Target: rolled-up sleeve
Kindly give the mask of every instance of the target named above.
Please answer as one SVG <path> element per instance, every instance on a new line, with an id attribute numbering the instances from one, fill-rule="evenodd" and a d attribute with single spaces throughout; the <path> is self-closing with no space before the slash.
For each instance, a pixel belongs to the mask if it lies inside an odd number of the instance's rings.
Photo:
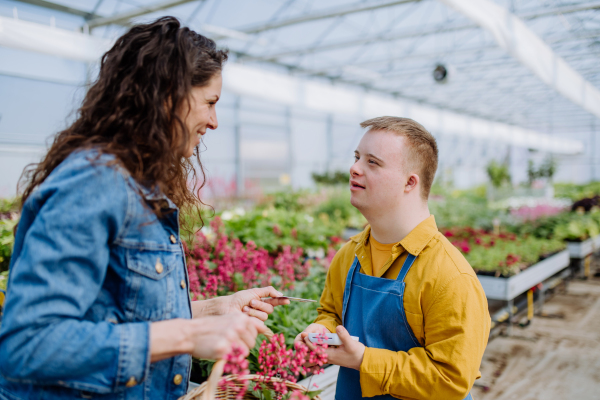
<path id="1" fill-rule="evenodd" d="M 58 385 L 98 393 L 110 393 L 145 379 L 149 370 L 149 323 L 143 322 L 117 324 L 112 322 L 93 322 L 86 319 L 86 314 L 100 294 L 107 275 L 111 245 L 127 222 L 129 198 L 126 180 L 116 168 L 92 162 L 81 157 L 54 172 L 26 203 L 23 214 L 32 215 L 17 236 L 22 238 L 11 269 L 3 320 L 0 330 L 0 372 L 8 380 L 25 383 Z"/>

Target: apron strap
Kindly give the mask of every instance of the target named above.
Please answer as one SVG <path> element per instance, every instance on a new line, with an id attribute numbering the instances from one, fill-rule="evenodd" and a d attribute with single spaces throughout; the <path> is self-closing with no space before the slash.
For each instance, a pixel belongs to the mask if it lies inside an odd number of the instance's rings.
<path id="1" fill-rule="evenodd" d="M 397 278 L 397 281 L 399 281 L 403 282 L 408 272 L 412 266 L 416 258 L 417 257 L 411 254 L 409 252 L 405 261 Z"/>
<path id="2" fill-rule="evenodd" d="M 347 275 L 344 293 L 343 296 L 342 322 L 343 326 L 344 324 L 345 316 L 350 295 L 352 282 L 354 276 L 356 272 L 360 270 L 361 266 L 358 259 L 356 255 L 354 261 Z"/>

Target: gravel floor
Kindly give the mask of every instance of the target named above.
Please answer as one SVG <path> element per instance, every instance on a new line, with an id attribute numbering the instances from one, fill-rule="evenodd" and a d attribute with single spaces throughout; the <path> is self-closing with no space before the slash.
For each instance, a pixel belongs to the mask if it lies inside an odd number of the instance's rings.
<path id="1" fill-rule="evenodd" d="M 486 350 L 481 367 L 482 379 L 478 380 L 472 393 L 475 400 L 559 400 L 572 399 L 591 400 L 600 399 L 600 277 L 594 277 L 586 281 L 582 280 L 571 281 L 566 288 L 559 289 L 555 295 L 548 300 L 543 309 L 544 317 L 535 317 L 531 324 L 523 328 L 514 327 L 512 337 L 497 337 L 490 341 Z M 600 272 L 600 262 L 596 258 L 592 264 L 592 272 Z"/>

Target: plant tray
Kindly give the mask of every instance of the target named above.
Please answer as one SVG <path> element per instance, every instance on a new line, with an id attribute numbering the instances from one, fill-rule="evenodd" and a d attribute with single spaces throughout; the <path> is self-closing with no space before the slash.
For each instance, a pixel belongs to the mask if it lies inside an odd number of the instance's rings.
<path id="1" fill-rule="evenodd" d="M 600 235 L 582 242 L 567 242 L 567 247 L 569 252 L 570 258 L 577 259 L 582 259 L 586 257 L 591 254 L 598 249 L 600 249 Z"/>
<path id="2" fill-rule="evenodd" d="M 507 278 L 501 277 L 483 276 L 477 275 L 488 299 L 509 301 L 552 276 L 558 272 L 568 267 L 570 263 L 569 250 L 564 250 L 533 265 L 516 275 Z"/>
<path id="3" fill-rule="evenodd" d="M 339 370 L 339 366 L 333 365 L 326 368 L 322 374 L 312 376 L 311 378 L 307 378 L 297 383 L 308 388 L 309 383 L 311 386 L 315 383 L 318 387 L 318 390 L 322 390 L 320 396 L 322 400 L 335 400 L 335 394 L 337 381 Z M 314 386 L 308 390 L 317 390 Z"/>

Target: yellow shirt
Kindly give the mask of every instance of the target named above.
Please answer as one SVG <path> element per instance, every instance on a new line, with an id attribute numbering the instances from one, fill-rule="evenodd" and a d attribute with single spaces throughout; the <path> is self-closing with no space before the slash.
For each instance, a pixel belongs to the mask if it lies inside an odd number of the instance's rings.
<path id="1" fill-rule="evenodd" d="M 480 376 L 479 367 L 488 340 L 491 322 L 486 297 L 475 273 L 463 256 L 437 229 L 434 218 L 430 216 L 422 222 L 401 241 L 392 247 L 392 256 L 375 275 L 373 271 L 369 249 L 366 245 L 370 235 L 370 227 L 352 238 L 335 256 L 330 267 L 315 322 L 323 325 L 333 333 L 341 321 L 343 295 L 347 274 L 356 256 L 360 260 L 362 273 L 395 280 L 408 253 L 418 256 L 405 279 L 404 306 L 408 324 L 423 347 L 416 347 L 407 352 L 373 348 L 366 348 L 360 371 L 360 381 L 363 397 L 387 394 L 404 399 L 420 399 L 463 400 Z"/>
<path id="2" fill-rule="evenodd" d="M 372 265 L 373 274 L 376 275 L 382 268 L 391 257 L 393 247 L 395 243 L 388 244 L 384 244 L 380 243 L 374 239 L 374 237 L 370 236 L 367 242 L 366 246 L 370 252 Z"/>

